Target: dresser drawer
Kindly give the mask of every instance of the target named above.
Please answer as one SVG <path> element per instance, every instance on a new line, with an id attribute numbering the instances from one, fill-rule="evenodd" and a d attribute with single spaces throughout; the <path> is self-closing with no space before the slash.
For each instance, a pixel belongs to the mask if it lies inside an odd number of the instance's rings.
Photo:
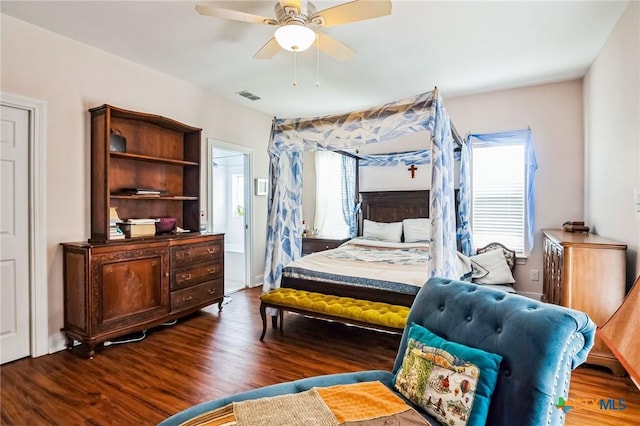
<path id="1" fill-rule="evenodd" d="M 177 290 L 189 287 L 199 283 L 223 277 L 224 269 L 224 262 L 221 258 L 210 262 L 197 264 L 181 268 L 171 270 L 171 278 L 170 282 L 171 290 Z"/>
<path id="2" fill-rule="evenodd" d="M 182 245 L 171 247 L 171 267 L 179 267 L 197 263 L 204 262 L 223 257 L 223 240 L 216 240 L 199 243 Z"/>
<path id="3" fill-rule="evenodd" d="M 224 279 L 215 279 L 217 280 L 210 281 L 180 290 L 171 293 L 171 311 L 174 312 L 191 308 L 202 304 L 206 304 L 214 300 L 223 298 L 224 286 L 223 287 Z"/>

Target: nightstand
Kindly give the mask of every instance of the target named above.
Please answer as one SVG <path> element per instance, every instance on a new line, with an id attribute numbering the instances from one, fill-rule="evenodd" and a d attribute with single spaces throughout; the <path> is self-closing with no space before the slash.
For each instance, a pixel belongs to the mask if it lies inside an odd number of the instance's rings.
<path id="1" fill-rule="evenodd" d="M 349 240 L 349 238 L 339 239 L 331 238 L 327 238 L 319 236 L 307 236 L 302 238 L 302 255 L 305 255 L 317 252 L 335 248 L 339 246 L 344 242 Z"/>

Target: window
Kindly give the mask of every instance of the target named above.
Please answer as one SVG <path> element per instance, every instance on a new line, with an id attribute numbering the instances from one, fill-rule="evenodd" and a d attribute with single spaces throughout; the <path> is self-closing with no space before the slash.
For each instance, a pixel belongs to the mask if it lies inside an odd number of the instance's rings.
<path id="1" fill-rule="evenodd" d="M 525 143 L 524 139 L 520 142 L 514 141 L 495 143 L 491 140 L 479 141 L 474 140 L 472 144 L 472 217 L 473 241 L 474 249 L 484 246 L 492 242 L 499 242 L 514 250 L 520 255 L 525 255 L 526 225 L 525 221 L 526 211 L 526 204 L 525 183 L 526 179 L 525 158 Z"/>
<path id="2" fill-rule="evenodd" d="M 232 174 L 231 177 L 232 182 L 231 197 L 231 213 L 232 217 L 244 217 L 244 174 Z"/>
<path id="3" fill-rule="evenodd" d="M 344 180 L 343 155 L 328 151 L 316 151 L 315 156 L 316 178 L 316 205 L 314 229 L 318 230 L 318 234 L 325 237 L 340 238 L 345 238 L 349 236 L 350 232 L 343 211 L 343 184 Z"/>

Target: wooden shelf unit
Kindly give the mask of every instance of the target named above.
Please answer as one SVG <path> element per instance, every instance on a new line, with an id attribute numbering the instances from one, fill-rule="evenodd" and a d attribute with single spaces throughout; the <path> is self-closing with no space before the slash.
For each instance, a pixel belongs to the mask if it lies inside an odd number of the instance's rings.
<path id="1" fill-rule="evenodd" d="M 175 217 L 177 226 L 193 231 L 199 231 L 200 211 L 200 178 L 201 130 L 161 116 L 125 110 L 105 104 L 89 110 L 91 114 L 91 242 L 109 242 L 109 207 L 115 207 L 121 219 L 135 218 Z M 119 192 L 126 188 L 152 188 L 169 195 L 157 197 L 123 195 Z M 126 139 L 126 152 L 111 151 L 109 142 L 112 129 L 117 129 Z"/>

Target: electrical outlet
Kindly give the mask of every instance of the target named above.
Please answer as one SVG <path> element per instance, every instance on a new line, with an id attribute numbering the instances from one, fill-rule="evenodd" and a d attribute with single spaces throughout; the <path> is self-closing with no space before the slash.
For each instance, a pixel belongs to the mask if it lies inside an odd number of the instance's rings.
<path id="1" fill-rule="evenodd" d="M 531 281 L 539 281 L 539 270 L 535 269 L 532 269 L 530 272 L 530 277 Z"/>

